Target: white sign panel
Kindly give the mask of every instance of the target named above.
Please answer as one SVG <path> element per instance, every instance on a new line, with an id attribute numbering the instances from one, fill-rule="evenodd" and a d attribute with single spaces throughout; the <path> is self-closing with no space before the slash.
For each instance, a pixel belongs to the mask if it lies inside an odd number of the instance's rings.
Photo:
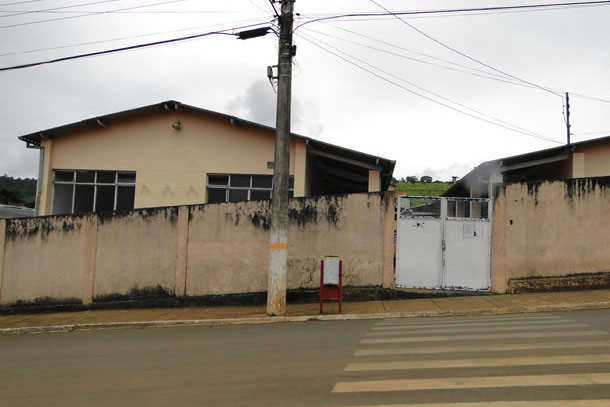
<path id="1" fill-rule="evenodd" d="M 323 285 L 339 285 L 339 280 L 340 258 L 335 256 L 326 256 L 324 259 L 324 268 Z"/>

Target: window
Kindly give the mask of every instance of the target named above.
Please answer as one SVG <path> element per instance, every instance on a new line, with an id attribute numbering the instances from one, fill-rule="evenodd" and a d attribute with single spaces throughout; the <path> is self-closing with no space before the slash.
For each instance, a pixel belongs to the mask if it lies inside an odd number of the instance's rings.
<path id="1" fill-rule="evenodd" d="M 81 170 L 56 170 L 54 174 L 53 214 L 64 214 L 94 212 L 107 212 L 117 210 L 129 210 L 134 208 L 136 173 L 131 172 Z"/>
<path id="2" fill-rule="evenodd" d="M 253 200 L 270 200 L 273 187 L 273 177 L 269 175 L 226 174 L 213 174 L 207 176 L 207 187 L 208 203 L 229 202 L 233 202 Z M 294 188 L 294 177 L 289 177 L 289 196 L 292 197 Z"/>

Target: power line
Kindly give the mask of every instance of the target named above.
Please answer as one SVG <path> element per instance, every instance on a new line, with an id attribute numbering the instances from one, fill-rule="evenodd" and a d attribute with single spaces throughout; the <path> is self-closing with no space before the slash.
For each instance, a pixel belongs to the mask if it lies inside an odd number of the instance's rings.
<path id="1" fill-rule="evenodd" d="M 494 121 L 483 118 L 456 108 L 415 91 L 399 84 L 379 74 L 350 60 L 320 45 L 320 43 L 327 45 L 327 44 L 319 40 L 314 41 L 301 34 L 302 38 L 308 42 L 319 48 L 372 75 L 378 78 L 410 93 L 452 110 L 496 126 L 532 137 L 559 144 L 563 144 L 561 142 L 551 139 L 545 137 L 511 124 L 508 125 L 513 127 L 511 127 L 501 124 L 503 121 L 488 115 L 484 116 L 492 117 Z M 366 64 L 379 71 L 391 76 L 395 76 L 384 71 L 367 63 Z M 349 56 L 351 58 L 358 60 L 358 59 L 342 51 L 339 52 Z M 400 80 L 410 84 L 410 83 L 399 77 Z M 456 102 L 451 102 L 457 105 L 461 105 Z M 466 108 L 472 111 L 476 111 L 474 109 Z M 427 91 L 426 92 L 433 94 L 433 92 Z"/>
<path id="2" fill-rule="evenodd" d="M 148 11 L 105 11 L 101 12 L 80 10 L 82 11 L 72 11 L 59 10 L 55 11 L 29 11 L 26 13 L 49 14 L 90 14 L 94 13 L 113 14 L 191 14 L 252 14 L 257 12 L 250 10 L 178 10 Z M 0 13 L 5 12 L 12 12 L 26 14 L 23 10 L 0 10 Z M 266 9 L 261 11 L 267 14 Z M 3 16 L 0 15 L 0 17 L 8 17 L 11 15 Z M 120 0 L 111 0 L 115 2 Z"/>
<path id="3" fill-rule="evenodd" d="M 572 135 L 579 136 L 591 135 L 602 134 L 606 134 L 610 135 L 610 130 L 606 130 L 604 131 L 585 132 L 577 133 L 572 133 Z"/>
<path id="4" fill-rule="evenodd" d="M 336 29 L 350 33 L 394 48 L 442 62 L 458 67 L 457 68 L 415 58 L 375 47 L 355 41 L 352 41 L 333 34 L 325 33 L 306 28 L 309 31 L 344 41 L 374 50 L 425 64 L 435 66 L 452 71 L 461 72 L 470 75 L 496 81 L 518 86 L 532 88 L 537 87 L 490 72 L 460 64 L 424 53 L 419 52 L 351 30 L 325 22 L 329 25 Z M 570 91 L 570 95 L 581 98 L 610 104 L 610 100 L 598 97 L 585 95 Z M 538 85 L 553 92 L 560 93 L 564 91 L 550 87 Z"/>
<path id="5" fill-rule="evenodd" d="M 238 24 L 256 24 L 260 25 L 267 24 L 268 20 L 262 21 L 260 19 L 251 19 L 229 22 L 214 24 L 207 26 L 200 26 L 164 31 L 143 34 L 131 36 L 119 37 L 110 39 L 77 43 L 36 49 L 32 49 L 24 51 L 0 54 L 0 57 L 19 55 L 40 52 L 62 49 L 77 47 L 87 45 L 93 45 L 111 42 L 122 41 L 132 39 L 148 37 L 159 35 L 195 30 L 200 30 L 207 27 L 208 28 L 216 26 L 220 26 L 229 24 L 233 25 Z"/>
<path id="6" fill-rule="evenodd" d="M 459 64 L 440 58 L 435 57 L 431 55 L 415 51 L 368 36 L 352 31 L 338 27 L 334 27 L 369 39 L 375 41 L 418 55 L 423 56 L 462 68 L 460 69 L 416 58 L 382 49 L 358 42 L 346 39 L 333 34 L 329 34 L 313 30 L 309 28 L 305 28 L 305 30 L 337 39 L 367 48 L 380 52 L 417 62 L 471 75 L 487 79 L 506 83 L 519 86 L 532 88 L 532 86 L 515 81 L 493 73 Z"/>
<path id="7" fill-rule="evenodd" d="M 93 12 L 81 15 L 60 17 L 51 19 L 41 20 L 29 22 L 0 26 L 0 29 L 6 28 L 10 28 L 28 25 L 50 22 L 91 16 L 105 14 L 109 14 L 113 12 L 129 10 L 137 9 L 156 6 L 185 1 L 186 0 L 168 0 L 162 2 L 130 7 L 112 10 Z"/>
<path id="8" fill-rule="evenodd" d="M 8 6 L 13 5 L 19 5 L 29 3 L 44 1 L 47 1 L 45 0 L 30 0 L 28 1 L 23 1 L 10 3 L 6 3 L 0 4 L 0 7 Z"/>
<path id="9" fill-rule="evenodd" d="M 270 4 L 273 11 L 276 17 L 279 18 L 280 16 L 273 2 L 273 0 L 268 0 L 269 4 Z"/>
<path id="10" fill-rule="evenodd" d="M 474 8 L 452 9 L 429 10 L 401 12 L 371 13 L 373 12 L 350 13 L 317 18 L 304 22 L 296 27 L 294 31 L 305 25 L 316 22 L 353 17 L 367 17 L 396 16 L 413 16 L 422 15 L 462 13 L 482 11 L 493 11 L 512 10 L 525 9 L 548 8 L 566 8 L 576 6 L 583 6 L 606 5 L 610 5 L 610 0 L 603 1 L 589 1 L 581 2 L 559 3 L 538 4 L 530 5 L 507 6 Z"/>
<path id="11" fill-rule="evenodd" d="M 222 30 L 203 33 L 153 42 L 106 50 L 76 55 L 49 60 L 19 65 L 0 68 L 0 71 L 4 71 L 22 69 L 42 65 L 83 58 L 110 54 L 119 52 L 139 49 L 149 47 L 179 42 L 201 38 L 212 35 L 236 35 L 234 31 L 261 25 L 260 24 L 254 24 Z"/>
<path id="12" fill-rule="evenodd" d="M 425 92 L 433 95 L 441 99 L 471 111 L 475 113 L 489 118 L 510 126 L 514 127 L 518 129 L 536 136 L 541 136 L 535 133 L 499 119 L 467 106 L 458 102 L 452 100 L 432 91 L 426 89 L 402 78 L 396 75 L 390 73 L 349 54 L 339 49 L 321 41 L 319 41 L 323 44 L 337 51 L 349 56 L 355 60 L 381 72 L 385 74 L 401 81 L 409 85 Z"/>
<path id="13" fill-rule="evenodd" d="M 12 17 L 15 16 L 28 14 L 37 13 L 53 12 L 53 11 L 79 7 L 90 5 L 94 5 L 99 4 L 120 1 L 118 0 L 103 0 L 99 1 L 87 3 L 83 3 L 74 5 L 58 7 L 47 9 L 40 10 L 24 11 L 18 11 L 13 14 L 1 15 L 0 18 Z M 5 10 L 1 12 L 12 12 Z M 79 13 L 83 13 L 82 11 Z"/>
<path id="14" fill-rule="evenodd" d="M 576 93 L 570 92 L 570 95 L 579 97 L 585 99 L 587 99 L 604 103 L 610 103 L 610 100 L 602 98 L 591 96 L 584 95 Z"/>
<path id="15" fill-rule="evenodd" d="M 402 15 L 409 15 L 409 19 L 426 19 L 456 17 L 464 17 L 488 15 L 496 15 L 522 13 L 540 12 L 544 12 L 560 10 L 566 10 L 578 8 L 588 8 L 608 6 L 606 3 L 598 4 L 588 4 L 568 5 L 564 7 L 544 7 L 533 9 L 500 10 L 484 12 L 478 12 L 462 10 L 458 10 L 461 14 L 457 12 L 445 12 L 444 10 L 436 11 L 414 12 L 395 12 L 395 14 Z M 300 14 L 301 19 L 306 18 L 312 20 L 316 20 L 311 22 L 316 22 L 329 19 L 340 19 L 341 22 L 348 21 L 372 21 L 387 20 L 387 17 L 392 17 L 392 14 L 384 13 L 378 13 L 366 12 L 356 13 L 354 12 L 350 14 L 338 15 L 331 13 L 316 13 Z"/>
<path id="16" fill-rule="evenodd" d="M 383 6 L 374 0 L 368 0 L 371 2 L 391 14 L 401 22 L 422 35 L 436 43 L 470 60 L 506 76 L 519 81 L 535 87 L 539 89 L 557 96 L 562 97 L 562 96 L 550 90 L 538 85 L 505 72 L 481 61 L 462 52 L 448 45 L 426 33 L 409 23 L 399 16 L 393 13 Z M 531 6 L 514 6 L 517 7 L 533 7 Z"/>

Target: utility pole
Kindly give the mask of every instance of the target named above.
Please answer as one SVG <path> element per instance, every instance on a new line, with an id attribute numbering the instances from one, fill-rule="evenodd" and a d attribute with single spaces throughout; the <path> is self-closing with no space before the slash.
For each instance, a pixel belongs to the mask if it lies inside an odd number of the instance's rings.
<path id="1" fill-rule="evenodd" d="M 566 103 L 566 117 L 567 137 L 567 144 L 570 145 L 570 138 L 571 134 L 570 123 L 570 110 L 569 97 L 569 93 L 567 92 L 565 93 Z"/>
<path id="2" fill-rule="evenodd" d="M 286 311 L 286 298 L 288 231 L 288 218 L 289 154 L 291 125 L 291 88 L 292 58 L 295 52 L 292 42 L 294 0 L 281 0 L 281 14 L 279 18 L 280 31 L 279 42 L 277 106 L 276 115 L 276 135 L 273 182 L 271 228 L 267 306 L 267 314 L 273 316 L 284 315 Z"/>

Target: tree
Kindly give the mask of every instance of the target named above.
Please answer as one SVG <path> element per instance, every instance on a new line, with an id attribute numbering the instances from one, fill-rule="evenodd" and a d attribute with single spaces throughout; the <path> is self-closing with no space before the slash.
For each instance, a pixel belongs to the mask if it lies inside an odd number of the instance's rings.
<path id="1" fill-rule="evenodd" d="M 421 176 L 420 181 L 426 183 L 430 183 L 432 182 L 432 178 L 431 176 L 423 175 L 425 176 Z"/>
<path id="2" fill-rule="evenodd" d="M 408 176 L 406 179 L 407 182 L 413 183 L 417 182 L 417 177 L 413 176 Z"/>

